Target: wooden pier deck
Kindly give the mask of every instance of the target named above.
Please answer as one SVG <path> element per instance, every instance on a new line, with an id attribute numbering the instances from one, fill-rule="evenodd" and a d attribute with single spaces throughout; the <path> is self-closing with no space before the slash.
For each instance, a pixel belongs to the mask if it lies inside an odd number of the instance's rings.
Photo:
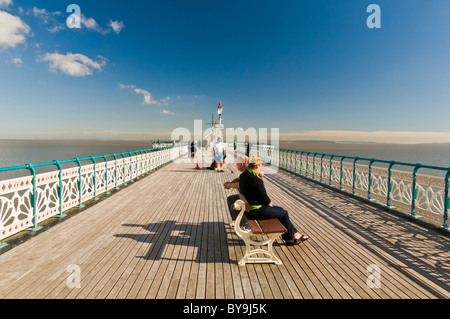
<path id="1" fill-rule="evenodd" d="M 280 240 L 273 246 L 284 265 L 263 264 L 240 266 L 236 264 L 243 254 L 244 244 L 229 225 L 231 220 L 226 201 L 227 192 L 221 184 L 239 175 L 236 168 L 231 166 L 224 174 L 206 169 L 195 170 L 193 165 L 171 163 L 74 216 L 0 255 L 0 298 L 31 299 L 102 299 L 106 298 L 195 299 L 429 299 L 450 297 L 450 239 L 443 235 L 286 172 L 265 176 L 265 184 L 274 204 L 287 208 L 293 222 L 301 232 L 308 234 L 312 238 L 298 246 L 287 246 Z M 369 275 L 368 265 L 376 265 L 380 270 L 379 287 L 368 286 Z"/>

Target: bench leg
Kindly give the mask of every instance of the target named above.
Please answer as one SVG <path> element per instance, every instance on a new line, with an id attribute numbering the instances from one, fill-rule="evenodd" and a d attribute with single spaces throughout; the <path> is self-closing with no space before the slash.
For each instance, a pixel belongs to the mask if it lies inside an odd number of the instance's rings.
<path id="1" fill-rule="evenodd" d="M 273 244 L 276 239 L 282 234 L 280 233 L 273 234 L 265 235 L 268 239 L 261 241 L 255 241 L 250 238 L 250 236 L 243 236 L 242 238 L 246 244 L 246 248 L 245 253 L 242 259 L 237 263 L 242 266 L 248 263 L 274 263 L 278 265 L 282 264 L 281 260 L 275 256 L 273 249 Z M 264 254 L 268 257 L 252 257 L 257 254 Z M 267 249 L 257 248 L 252 247 L 255 246 L 267 246 Z"/>

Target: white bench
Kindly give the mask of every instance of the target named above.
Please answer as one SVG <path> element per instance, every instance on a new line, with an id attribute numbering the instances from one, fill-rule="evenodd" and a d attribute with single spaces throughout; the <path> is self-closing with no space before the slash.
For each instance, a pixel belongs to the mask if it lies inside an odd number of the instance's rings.
<path id="1" fill-rule="evenodd" d="M 253 220 L 248 220 L 251 230 L 247 232 L 241 229 L 240 224 L 245 212 L 245 203 L 241 200 L 237 200 L 234 204 L 234 208 L 241 211 L 234 222 L 234 228 L 237 235 L 245 242 L 246 248 L 244 255 L 238 264 L 242 266 L 248 263 L 274 263 L 280 265 L 282 264 L 281 260 L 274 254 L 273 247 L 273 243 L 278 237 L 287 232 L 286 228 L 281 223 L 278 219 L 260 220 L 259 221 Z M 263 254 L 267 257 L 257 257 L 256 254 Z M 254 248 L 256 246 L 262 248 Z"/>

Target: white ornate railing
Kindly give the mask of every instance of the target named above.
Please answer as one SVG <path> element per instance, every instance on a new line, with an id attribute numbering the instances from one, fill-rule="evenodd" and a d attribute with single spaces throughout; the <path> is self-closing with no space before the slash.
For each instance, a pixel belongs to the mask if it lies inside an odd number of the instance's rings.
<path id="1" fill-rule="evenodd" d="M 30 171 L 30 176 L 0 181 L 0 246 L 4 245 L 1 240 L 25 230 L 36 230 L 40 228 L 38 224 L 52 217 L 64 217 L 67 210 L 76 207 L 83 207 L 83 203 L 90 200 L 94 200 L 99 196 L 128 183 L 142 175 L 155 170 L 168 163 L 180 157 L 187 155 L 188 149 L 186 145 L 178 145 L 176 146 L 114 154 L 37 164 L 30 164 L 12 167 L 0 168 L 0 172 L 26 169 Z M 57 170 L 36 175 L 36 168 L 51 165 L 57 166 Z M 76 167 L 62 168 L 62 165 L 70 163 Z"/>
<path id="2" fill-rule="evenodd" d="M 382 205 L 408 214 L 414 218 L 425 217 L 429 220 L 442 225 L 440 228 L 450 231 L 448 223 L 448 215 L 450 207 L 450 200 L 449 196 L 450 190 L 450 168 L 439 167 L 426 165 L 352 157 L 282 149 L 278 150 L 272 147 L 259 145 L 256 150 L 263 161 L 268 162 L 281 168 L 328 185 L 362 198 L 376 202 Z M 438 172 L 441 177 L 418 174 L 419 169 L 425 169 Z M 412 172 L 392 169 L 396 166 L 404 166 L 412 168 Z M 379 164 L 387 167 L 373 166 Z"/>

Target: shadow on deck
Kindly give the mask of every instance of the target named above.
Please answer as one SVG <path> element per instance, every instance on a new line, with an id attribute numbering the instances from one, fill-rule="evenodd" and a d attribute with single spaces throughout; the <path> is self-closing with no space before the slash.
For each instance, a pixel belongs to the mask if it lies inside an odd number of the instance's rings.
<path id="1" fill-rule="evenodd" d="M 330 224 L 339 229 L 347 236 L 353 240 L 355 244 L 362 246 L 367 251 L 383 260 L 388 266 L 394 268 L 403 274 L 411 281 L 435 294 L 439 298 L 448 298 L 450 290 L 450 242 L 448 238 L 432 230 L 421 227 L 404 219 L 393 216 L 381 209 L 374 208 L 356 199 L 350 198 L 310 182 L 303 182 L 309 186 L 309 192 L 300 187 L 302 179 L 287 172 L 286 178 L 268 177 L 274 185 L 306 206 Z M 328 196 L 317 195 L 316 190 L 326 193 Z M 430 288 L 430 282 L 441 289 Z M 439 289 L 448 293 L 440 294 Z M 414 269 L 414 274 L 407 270 Z M 417 278 L 418 273 L 422 278 Z"/>
<path id="2" fill-rule="evenodd" d="M 206 169 L 194 170 L 192 164 L 177 164 L 173 163 L 125 188 L 30 240 L 0 255 L 0 298 L 92 298 L 239 299 L 409 299 L 450 298 L 450 238 L 355 199 L 284 171 L 264 177 L 266 188 L 274 204 L 285 208 L 299 231 L 310 235 L 310 240 L 298 246 L 287 246 L 279 239 L 274 246 L 275 254 L 282 260 L 283 265 L 264 264 L 240 266 L 237 263 L 243 255 L 244 244 L 229 225 L 231 221 L 226 199 L 228 192 L 223 189 L 222 183 L 237 177 L 237 170 L 220 173 Z M 81 271 L 81 288 L 75 289 L 66 284 L 72 273 L 66 271 L 69 265 L 77 265 Z M 368 282 L 373 274 L 368 270 L 372 264 L 380 269 L 380 287 L 371 287 Z"/>
<path id="3" fill-rule="evenodd" d="M 124 224 L 123 227 L 140 228 L 146 231 L 144 234 L 117 234 L 116 237 L 128 238 L 142 243 L 151 244 L 146 254 L 142 256 L 136 256 L 136 258 L 142 258 L 148 260 L 158 260 L 162 259 L 171 260 L 190 261 L 198 263 L 238 263 L 235 261 L 231 260 L 228 254 L 222 254 L 213 247 L 208 247 L 208 241 L 202 241 L 200 237 L 203 232 L 208 233 L 208 229 L 213 229 L 217 230 L 220 228 L 225 230 L 225 223 L 221 222 L 201 222 L 200 224 L 188 223 L 182 223 L 172 220 L 161 222 L 143 225 L 131 224 Z M 195 258 L 189 259 L 174 257 L 163 257 L 163 254 L 169 245 L 186 248 L 191 246 L 196 253 Z M 214 241 L 231 244 L 240 244 L 239 238 L 227 239 L 224 232 L 215 231 Z"/>

